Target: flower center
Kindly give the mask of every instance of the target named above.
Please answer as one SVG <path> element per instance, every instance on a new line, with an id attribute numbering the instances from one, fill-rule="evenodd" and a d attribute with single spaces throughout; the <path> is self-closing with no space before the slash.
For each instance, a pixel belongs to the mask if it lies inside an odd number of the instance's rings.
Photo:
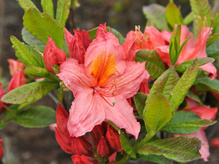
<path id="1" fill-rule="evenodd" d="M 111 54 L 108 54 L 105 52 L 101 54 L 92 62 L 90 69 L 90 72 L 93 76 L 95 80 L 95 84 L 98 86 L 100 86 L 107 80 L 109 76 L 113 75 L 115 72 L 116 63 L 116 59 L 115 55 Z"/>

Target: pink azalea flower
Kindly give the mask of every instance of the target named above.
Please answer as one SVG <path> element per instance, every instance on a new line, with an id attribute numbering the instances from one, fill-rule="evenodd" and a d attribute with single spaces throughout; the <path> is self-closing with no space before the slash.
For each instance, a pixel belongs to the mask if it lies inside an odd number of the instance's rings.
<path id="1" fill-rule="evenodd" d="M 217 108 L 212 108 L 205 106 L 198 106 L 197 104 L 195 105 L 194 101 L 188 99 L 187 101 L 189 105 L 189 106 L 183 109 L 184 110 L 190 111 L 197 114 L 201 119 L 207 119 L 214 120 L 218 110 Z M 201 157 L 204 161 L 208 161 L 208 158 L 210 154 L 209 150 L 209 146 L 208 141 L 205 134 L 204 129 L 208 127 L 204 127 L 199 130 L 198 131 L 191 134 L 181 135 L 173 135 L 176 137 L 182 136 L 195 137 L 199 138 L 201 140 L 202 144 L 200 151 Z"/>
<path id="2" fill-rule="evenodd" d="M 133 61 L 125 61 L 125 53 L 123 48 L 119 43 L 118 39 L 111 33 L 107 32 L 104 25 L 100 25 L 97 32 L 96 37 L 90 44 L 85 54 L 84 64 L 79 64 L 77 59 L 69 59 L 61 64 L 59 77 L 69 89 L 73 91 L 75 99 L 72 104 L 68 124 L 68 130 L 71 136 L 81 136 L 92 130 L 94 126 L 102 123 L 105 119 L 113 122 L 120 128 L 124 128 L 128 133 L 133 134 L 137 139 L 140 129 L 140 125 L 136 120 L 133 114 L 133 109 L 129 104 L 126 99 L 131 97 L 138 92 L 140 84 L 148 75 L 147 71 L 145 69 L 145 63 L 136 63 Z"/>
<path id="3" fill-rule="evenodd" d="M 177 61 L 176 66 L 186 61 L 197 58 L 202 58 L 207 57 L 206 50 L 206 42 L 208 38 L 208 37 L 211 33 L 211 28 L 207 27 L 204 27 L 200 30 L 199 35 L 195 41 L 194 38 L 194 37 L 187 27 L 182 25 L 181 28 L 181 40 L 180 38 L 181 45 L 188 37 L 192 36 L 191 37 L 187 42 L 181 52 Z M 169 45 L 163 45 L 165 46 L 159 46 L 154 49 L 159 53 L 159 54 L 162 60 L 170 66 L 171 64 L 171 62 L 169 56 Z M 211 78 L 214 79 L 216 76 L 216 69 L 212 63 L 209 63 L 204 65 L 199 67 L 199 68 L 204 70 L 208 72 Z M 167 44 L 168 44 L 168 40 L 170 40 L 171 34 L 170 36 L 171 33 L 164 31 L 162 31 L 163 39 L 164 37 Z"/>

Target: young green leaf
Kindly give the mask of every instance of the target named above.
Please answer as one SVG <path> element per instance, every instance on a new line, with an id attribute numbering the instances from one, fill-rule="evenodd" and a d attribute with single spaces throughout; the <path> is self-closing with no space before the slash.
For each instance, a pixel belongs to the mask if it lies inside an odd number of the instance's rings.
<path id="1" fill-rule="evenodd" d="M 163 6 L 156 4 L 150 4 L 152 5 L 144 6 L 143 7 L 143 12 L 148 21 L 153 25 L 160 30 L 166 30 L 168 31 L 169 29 L 166 21 L 165 14 L 165 8 Z"/>
<path id="2" fill-rule="evenodd" d="M 144 94 L 139 92 L 140 93 L 137 93 L 134 97 L 135 106 L 136 106 L 138 112 L 141 117 L 142 119 L 143 117 L 143 111 L 145 106 L 145 102 L 147 98 L 148 97 Z"/>
<path id="3" fill-rule="evenodd" d="M 43 127 L 48 126 L 51 124 L 56 122 L 56 113 L 52 108 L 44 106 L 35 106 L 27 109 L 18 113 L 13 119 L 15 122 L 25 127 L 34 128 L 39 127 Z"/>
<path id="4" fill-rule="evenodd" d="M 168 159 L 163 156 L 150 154 L 150 155 L 137 154 L 137 159 L 141 159 L 155 163 L 162 164 L 173 164 L 173 162 L 172 161 Z"/>
<path id="5" fill-rule="evenodd" d="M 199 15 L 201 18 L 201 20 L 207 19 L 207 23 L 209 27 L 211 25 L 211 21 L 212 17 L 211 8 L 209 3 L 208 0 L 190 0 L 190 4 L 195 17 L 197 19 Z"/>
<path id="6" fill-rule="evenodd" d="M 17 0 L 19 4 L 21 7 L 21 9 L 22 7 L 25 12 L 29 9 L 31 8 L 35 8 L 37 11 L 38 9 L 35 5 L 31 0 Z"/>
<path id="7" fill-rule="evenodd" d="M 16 55 L 18 59 L 28 67 L 33 66 L 41 66 L 40 63 L 38 63 L 32 55 L 31 53 L 25 44 L 19 41 L 15 36 L 11 36 L 10 39 L 13 45 L 13 47 L 16 51 Z"/>
<path id="8" fill-rule="evenodd" d="M 211 125 L 215 123 L 210 120 L 206 119 L 202 119 L 196 114 L 192 112 L 188 111 L 183 111 L 183 110 L 175 113 L 175 115 L 171 121 L 164 126 L 161 130 L 168 133 L 175 134 L 188 134 L 193 133 L 197 131 L 202 127 Z"/>
<path id="9" fill-rule="evenodd" d="M 173 89 L 177 83 L 179 79 L 179 77 L 174 68 L 175 67 L 171 67 L 163 73 L 154 83 L 151 89 L 149 95 L 148 93 L 146 104 L 150 104 L 149 103 L 153 97 L 160 93 L 162 93 L 168 100 L 172 93 Z"/>
<path id="10" fill-rule="evenodd" d="M 41 5 L 43 9 L 44 13 L 45 12 L 53 18 L 54 18 L 54 11 L 53 0 L 41 0 Z"/>
<path id="11" fill-rule="evenodd" d="M 121 145 L 124 151 L 133 158 L 136 158 L 136 154 L 134 149 L 131 144 L 128 138 L 127 137 L 126 133 L 124 131 L 120 130 L 120 139 Z"/>
<path id="12" fill-rule="evenodd" d="M 28 32 L 29 32 L 34 36 L 45 44 L 46 44 L 48 40 L 48 36 L 50 36 L 55 43 L 58 48 L 62 49 L 62 47 L 64 43 L 64 28 L 59 24 L 50 16 L 46 13 L 41 13 L 34 8 L 30 8 L 30 9 L 26 11 L 23 17 L 24 23 L 23 21 L 24 26 Z"/>
<path id="13" fill-rule="evenodd" d="M 184 18 L 183 23 L 185 25 L 189 25 L 192 21 L 193 23 L 194 17 L 194 13 L 192 11 Z"/>
<path id="14" fill-rule="evenodd" d="M 195 79 L 197 75 L 198 67 L 198 63 L 197 58 L 187 69 L 179 80 L 175 86 L 173 90 L 172 95 L 170 99 L 170 103 L 171 103 L 174 109 L 175 111 L 183 101 L 185 96 L 195 80 Z"/>
<path id="15" fill-rule="evenodd" d="M 109 32 L 113 33 L 118 39 L 121 46 L 126 40 L 120 32 L 113 28 L 109 27 L 110 28 Z"/>
<path id="16" fill-rule="evenodd" d="M 146 50 L 139 50 L 136 54 L 135 61 L 138 62 L 146 62 L 145 67 L 145 68 L 149 73 L 151 78 L 152 77 L 153 79 L 157 79 L 161 74 L 165 72 L 166 69 L 164 64 L 163 62 L 155 50 L 148 50 L 144 49 Z"/>
<path id="17" fill-rule="evenodd" d="M 9 92 L 3 96 L 1 100 L 6 103 L 13 104 L 30 104 L 38 100 L 49 93 L 51 91 L 54 89 L 59 87 L 59 83 L 55 83 L 47 80 L 42 80 L 44 81 L 35 82 L 24 85 L 21 86 Z"/>
<path id="18" fill-rule="evenodd" d="M 57 76 L 52 73 L 49 72 L 46 68 L 34 67 L 29 67 L 24 70 L 25 74 L 30 75 L 28 76 L 33 76 L 46 78 L 51 79 L 55 81 L 59 82 L 60 80 Z"/>
<path id="19" fill-rule="evenodd" d="M 58 0 L 57 5 L 56 18 L 57 22 L 59 22 L 64 28 L 70 11 L 69 9 L 70 9 L 71 0 Z"/>
<path id="20" fill-rule="evenodd" d="M 179 53 L 180 47 L 180 42 L 181 30 L 181 26 L 179 25 L 175 28 L 174 29 L 174 30 L 170 39 L 169 52 L 171 63 L 173 65 L 175 65 L 178 59 L 180 52 Z"/>
<path id="21" fill-rule="evenodd" d="M 161 139 L 159 140 L 153 141 L 149 143 L 146 143 L 138 152 L 138 153 L 146 155 L 152 154 L 157 155 L 162 155 L 166 157 L 167 158 L 174 160 L 178 162 L 187 162 L 200 158 L 201 156 L 199 152 L 199 151 L 201 147 L 201 141 L 197 138 L 180 137 L 176 137 L 174 138 Z"/>
<path id="22" fill-rule="evenodd" d="M 29 45 L 33 48 L 37 49 L 38 51 L 43 52 L 45 48 L 46 45 L 40 41 L 34 36 L 29 33 L 24 27 L 22 30 L 22 39 Z"/>
<path id="23" fill-rule="evenodd" d="M 172 0 L 170 0 L 167 6 L 166 7 L 165 15 L 166 17 L 167 22 L 171 25 L 172 28 L 174 28 L 176 24 L 183 24 L 183 19 L 179 9 Z"/>
<path id="24" fill-rule="evenodd" d="M 208 77 L 203 77 L 205 78 L 201 78 L 203 79 L 198 82 L 201 84 L 202 84 L 207 87 L 207 90 L 217 92 L 215 93 L 219 94 L 219 80 L 216 79 L 212 80 Z"/>
<path id="25" fill-rule="evenodd" d="M 191 65 L 194 61 L 196 59 L 192 59 L 187 61 L 186 61 L 182 63 L 175 67 L 176 71 L 183 72 L 190 66 L 188 65 Z M 216 60 L 214 58 L 206 57 L 204 58 L 197 58 L 198 62 L 198 66 L 200 66 L 205 65 L 205 64 L 214 62 Z"/>
<path id="26" fill-rule="evenodd" d="M 156 134 L 156 132 L 157 132 L 171 120 L 173 110 L 171 105 L 163 94 L 158 94 L 153 98 L 145 108 L 144 111 L 143 116 L 145 123 L 146 129 L 149 134 Z"/>
<path id="27" fill-rule="evenodd" d="M 198 96 L 190 91 L 189 90 L 186 96 L 192 100 L 196 101 L 196 102 L 202 106 L 203 106 L 203 104 Z"/>

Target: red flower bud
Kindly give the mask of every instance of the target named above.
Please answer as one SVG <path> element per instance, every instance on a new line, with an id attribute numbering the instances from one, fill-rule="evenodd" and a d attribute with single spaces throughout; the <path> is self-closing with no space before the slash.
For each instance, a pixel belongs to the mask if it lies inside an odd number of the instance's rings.
<path id="1" fill-rule="evenodd" d="M 18 60 L 10 59 L 6 60 L 9 62 L 9 68 L 11 76 L 14 76 L 17 72 L 22 71 L 22 73 L 25 68 L 25 65 L 21 62 Z"/>
<path id="2" fill-rule="evenodd" d="M 8 92 L 22 85 L 26 84 L 25 77 L 24 73 L 21 71 L 18 72 L 14 75 L 10 81 L 9 85 L 8 86 Z"/>
<path id="3" fill-rule="evenodd" d="M 93 140 L 94 145 L 97 146 L 102 136 L 104 136 L 104 130 L 102 126 L 100 125 L 96 125 L 90 133 L 91 133 Z"/>
<path id="4" fill-rule="evenodd" d="M 219 148 L 219 138 L 215 138 L 211 139 L 210 143 L 212 147 Z"/>
<path id="5" fill-rule="evenodd" d="M 55 133 L 56 139 L 58 143 L 64 152 L 65 151 L 66 153 L 73 154 L 74 154 L 72 150 L 71 143 L 71 139 L 69 135 L 66 135 L 59 130 L 57 127 L 55 130 Z"/>
<path id="6" fill-rule="evenodd" d="M 106 157 L 110 155 L 111 153 L 109 146 L 109 143 L 108 145 L 107 141 L 105 137 L 102 137 L 98 144 L 97 149 L 97 153 L 102 157 Z"/>
<path id="7" fill-rule="evenodd" d="M 89 157 L 82 155 L 83 156 L 75 155 L 73 157 L 72 155 L 72 160 L 74 164 L 94 164 L 97 162 L 93 162 Z"/>
<path id="8" fill-rule="evenodd" d="M 2 86 L 1 82 L 0 84 L 0 113 L 3 109 L 3 101 L 2 103 L 1 99 L 5 94 L 6 93 Z"/>
<path id="9" fill-rule="evenodd" d="M 3 150 L 2 143 L 3 139 L 0 139 L 0 161 L 2 158 L 3 154 Z"/>
<path id="10" fill-rule="evenodd" d="M 59 107 L 57 108 L 56 113 L 56 117 L 57 127 L 59 130 L 60 131 L 66 135 L 69 135 L 69 133 L 67 129 L 67 124 L 69 115 L 67 111 L 61 106 L 63 105 L 58 104 Z"/>
<path id="11" fill-rule="evenodd" d="M 46 46 L 43 54 L 45 65 L 48 70 L 49 71 L 55 74 L 53 67 L 53 65 L 59 65 L 66 60 L 67 56 L 63 51 L 56 47 L 55 43 L 49 36 L 49 39 Z"/>
<path id="12" fill-rule="evenodd" d="M 78 60 L 80 64 L 83 64 L 84 62 L 84 57 L 86 50 L 89 45 L 91 41 L 89 34 L 84 30 L 80 31 L 76 30 L 74 31 L 75 35 L 74 36 L 66 29 L 65 37 L 66 39 L 69 51 L 69 57 Z"/>
<path id="13" fill-rule="evenodd" d="M 121 146 L 120 139 L 118 132 L 111 126 L 108 124 L 106 135 L 106 138 L 110 146 L 113 150 L 114 151 L 121 150 Z"/>
<path id="14" fill-rule="evenodd" d="M 72 150 L 74 154 L 81 155 L 92 156 L 93 154 L 91 150 L 92 146 L 85 138 L 81 137 L 72 137 L 71 140 L 71 144 Z"/>

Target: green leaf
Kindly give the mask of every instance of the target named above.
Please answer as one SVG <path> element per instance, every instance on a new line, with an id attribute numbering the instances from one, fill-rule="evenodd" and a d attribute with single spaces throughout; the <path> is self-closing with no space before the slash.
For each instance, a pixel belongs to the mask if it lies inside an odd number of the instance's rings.
<path id="1" fill-rule="evenodd" d="M 136 158 L 136 154 L 134 149 L 131 144 L 125 132 L 121 130 L 120 131 L 120 139 L 121 145 L 124 151 L 133 158 Z"/>
<path id="2" fill-rule="evenodd" d="M 138 62 L 146 62 L 145 67 L 145 68 L 149 73 L 151 78 L 156 79 L 163 73 L 164 73 L 166 69 L 164 64 L 159 55 L 155 50 L 139 50 L 136 54 L 135 61 Z"/>
<path id="3" fill-rule="evenodd" d="M 120 32 L 113 28 L 109 27 L 110 28 L 109 32 L 113 33 L 118 39 L 121 46 L 125 41 L 126 41 L 122 34 Z"/>
<path id="4" fill-rule="evenodd" d="M 59 24 L 50 16 L 46 13 L 41 13 L 34 8 L 30 8 L 32 9 L 27 10 L 24 15 L 23 17 L 24 23 L 23 21 L 24 26 L 28 32 L 29 32 L 34 36 L 45 44 L 46 44 L 48 40 L 48 36 L 50 36 L 54 42 L 55 42 L 57 47 L 61 49 L 63 45 L 64 41 L 64 28 Z"/>
<path id="5" fill-rule="evenodd" d="M 150 25 L 152 25 L 159 29 L 160 30 L 166 30 L 168 31 L 169 29 L 166 21 L 165 14 L 165 8 L 163 6 L 156 4 L 150 4 L 152 5 L 144 6 L 143 7 L 143 12 L 148 21 L 149 23 L 150 21 Z"/>
<path id="6" fill-rule="evenodd" d="M 217 93 L 218 95 L 219 93 L 219 80 L 215 79 L 211 80 L 209 77 L 205 77 L 200 81 L 199 82 L 199 83 L 205 85 L 209 91 L 213 91 Z"/>
<path id="7" fill-rule="evenodd" d="M 161 93 L 169 100 L 171 93 L 172 95 L 173 89 L 177 83 L 179 79 L 179 77 L 174 68 L 175 67 L 171 67 L 163 73 L 154 83 L 151 89 L 150 88 L 150 93 L 148 94 L 146 104 L 148 104 L 154 96 L 155 96 L 160 93 Z"/>
<path id="8" fill-rule="evenodd" d="M 219 39 L 219 32 L 217 33 L 216 33 L 212 35 L 211 34 L 207 40 L 206 45 L 207 47 L 213 43 L 217 40 Z"/>
<path id="9" fill-rule="evenodd" d="M 218 58 L 219 56 L 219 48 L 218 43 L 219 45 L 219 40 L 216 41 L 212 44 L 207 47 L 206 51 L 208 55 L 209 56 L 214 58 Z"/>
<path id="10" fill-rule="evenodd" d="M 156 132 L 157 132 L 171 120 L 173 110 L 171 105 L 166 98 L 166 97 L 161 94 L 159 94 L 152 98 L 152 99 L 146 107 L 145 106 L 144 112 L 143 114 L 146 127 L 147 132 L 150 134 L 156 134 Z"/>
<path id="11" fill-rule="evenodd" d="M 25 11 L 26 11 L 31 8 L 34 8 L 38 10 L 37 8 L 31 0 L 17 0 L 19 4 L 23 9 Z"/>
<path id="12" fill-rule="evenodd" d="M 176 112 L 175 115 L 171 121 L 164 126 L 161 130 L 168 133 L 175 134 L 188 134 L 193 133 L 197 131 L 202 127 L 211 125 L 215 123 L 210 120 L 206 119 L 201 119 L 198 115 L 194 113 L 189 111 L 185 111 L 181 110 Z"/>
<path id="13" fill-rule="evenodd" d="M 91 39 L 91 40 L 95 39 L 98 27 L 94 28 L 90 30 L 87 31 Z M 110 30 L 111 28 L 107 26 L 106 25 L 106 30 Z"/>
<path id="14" fill-rule="evenodd" d="M 188 25 L 192 22 L 193 22 L 194 18 L 194 14 L 195 13 L 191 12 L 184 18 L 183 23 L 183 24 Z"/>
<path id="15" fill-rule="evenodd" d="M 173 90 L 172 95 L 170 99 L 170 103 L 171 103 L 175 111 L 183 101 L 185 96 L 195 80 L 197 74 L 198 68 L 198 63 L 197 58 L 187 69 L 182 76 L 175 86 Z"/>
<path id="16" fill-rule="evenodd" d="M 197 19 L 199 15 L 201 17 L 201 21 L 202 20 L 206 19 L 207 21 L 208 26 L 210 27 L 212 18 L 211 8 L 209 4 L 208 0 L 190 0 L 190 4 L 195 17 Z M 203 26 L 200 23 L 201 27 Z"/>
<path id="17" fill-rule="evenodd" d="M 24 85 L 21 86 L 9 92 L 2 97 L 2 101 L 6 103 L 13 104 L 30 104 L 38 100 L 49 93 L 51 91 L 54 89 L 59 87 L 59 83 L 55 83 L 47 80 L 42 80 L 44 81 L 35 82 Z"/>
<path id="18" fill-rule="evenodd" d="M 46 45 L 40 41 L 34 36 L 29 33 L 24 27 L 22 30 L 22 39 L 28 44 L 32 47 L 37 49 L 38 51 L 43 52 L 45 48 Z"/>
<path id="19" fill-rule="evenodd" d="M 58 82 L 61 80 L 57 77 L 57 76 L 52 73 L 49 72 L 46 68 L 34 67 L 29 67 L 24 70 L 25 74 L 30 75 L 28 76 L 33 76 L 47 78 L 54 80 Z"/>
<path id="20" fill-rule="evenodd" d="M 203 106 L 203 104 L 198 96 L 190 91 L 189 90 L 186 96 L 191 99 L 195 101 L 199 104 Z"/>
<path id="21" fill-rule="evenodd" d="M 201 156 L 199 152 L 199 151 L 201 147 L 201 141 L 197 138 L 180 137 L 176 137 L 174 138 L 170 138 L 157 140 L 146 144 L 140 149 L 138 153 L 146 155 L 152 154 L 157 155 L 162 155 L 166 157 L 167 158 L 174 160 L 178 162 L 187 162 L 200 158 Z"/>
<path id="22" fill-rule="evenodd" d="M 170 0 L 167 6 L 166 7 L 165 15 L 166 17 L 167 22 L 171 25 L 172 29 L 173 28 L 175 27 L 175 24 L 183 24 L 183 19 L 181 14 L 180 11 L 172 0 Z"/>
<path id="23" fill-rule="evenodd" d="M 173 65 L 175 65 L 177 61 L 179 56 L 180 42 L 181 30 L 181 26 L 179 25 L 175 28 L 174 29 L 174 30 L 170 39 L 169 52 L 171 63 Z"/>
<path id="24" fill-rule="evenodd" d="M 43 9 L 44 13 L 45 12 L 53 18 L 54 18 L 54 11 L 53 0 L 41 0 L 41 5 Z"/>
<path id="25" fill-rule="evenodd" d="M 58 0 L 57 5 L 56 18 L 57 22 L 59 22 L 64 28 L 70 11 L 69 9 L 70 9 L 71 0 Z"/>
<path id="26" fill-rule="evenodd" d="M 137 158 L 140 159 L 141 159 L 152 162 L 162 164 L 173 164 L 173 162 L 163 156 L 150 154 L 150 155 L 137 154 Z"/>
<path id="27" fill-rule="evenodd" d="M 56 113 L 52 108 L 44 106 L 35 106 L 27 109 L 18 113 L 13 119 L 15 122 L 25 127 L 35 128 L 38 127 L 43 127 L 48 126 L 51 124 L 56 122 Z"/>
<path id="28" fill-rule="evenodd" d="M 78 8 L 76 7 L 80 7 L 80 4 L 78 0 L 71 0 L 71 5 L 73 9 Z"/>
<path id="29" fill-rule="evenodd" d="M 141 117 L 142 119 L 143 117 L 143 111 L 145 106 L 145 102 L 147 98 L 148 97 L 144 94 L 139 92 L 140 93 L 137 93 L 134 97 L 135 106 L 136 106 L 138 112 Z"/>
<path id="30" fill-rule="evenodd" d="M 34 58 L 25 44 L 19 41 L 15 36 L 11 36 L 10 39 L 13 45 L 13 47 L 16 51 L 16 55 L 18 59 L 28 67 L 33 66 L 40 66 L 40 65 Z"/>
<path id="31" fill-rule="evenodd" d="M 176 71 L 183 72 L 190 66 L 188 65 L 191 65 L 194 61 L 196 59 L 193 59 L 189 60 L 180 64 L 179 65 L 175 67 Z M 214 62 L 216 60 L 214 58 L 206 57 L 204 58 L 197 58 L 198 62 L 198 66 L 200 66 L 205 65 L 205 64 Z"/>

